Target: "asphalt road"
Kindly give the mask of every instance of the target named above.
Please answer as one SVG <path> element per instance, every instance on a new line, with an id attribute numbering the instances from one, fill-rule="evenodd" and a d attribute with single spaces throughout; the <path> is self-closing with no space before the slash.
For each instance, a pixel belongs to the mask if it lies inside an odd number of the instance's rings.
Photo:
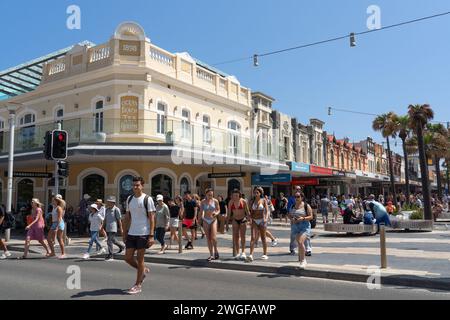
<path id="1" fill-rule="evenodd" d="M 30 255 L 30 260 L 0 260 L 0 300 L 16 299 L 20 300 L 25 299 L 41 300 L 52 299 L 100 299 L 199 300 L 228 300 L 232 299 L 255 300 L 305 300 L 342 299 L 346 300 L 361 299 L 450 299 L 450 292 L 434 291 L 429 290 L 382 286 L 381 290 L 369 290 L 365 284 L 339 281 L 233 271 L 229 271 L 166 265 L 150 265 L 151 273 L 144 285 L 142 294 L 135 296 L 127 296 L 123 291 L 134 285 L 135 271 L 122 261 L 105 262 L 101 260 L 96 261 L 70 260 L 59 261 L 42 259 L 36 255 Z M 81 273 L 80 281 L 81 289 L 68 289 L 67 280 L 71 275 L 66 272 L 70 266 L 78 266 Z"/>

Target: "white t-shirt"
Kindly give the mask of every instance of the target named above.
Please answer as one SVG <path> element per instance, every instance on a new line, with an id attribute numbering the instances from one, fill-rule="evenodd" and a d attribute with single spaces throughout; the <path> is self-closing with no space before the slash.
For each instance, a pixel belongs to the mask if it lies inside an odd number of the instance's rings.
<path id="1" fill-rule="evenodd" d="M 131 225 L 128 234 L 134 236 L 145 236 L 150 235 L 150 226 L 148 218 L 150 212 L 155 212 L 156 210 L 153 200 L 150 196 L 148 199 L 148 214 L 145 208 L 144 201 L 146 194 L 143 193 L 139 198 L 133 196 L 130 202 L 127 201 L 127 211 L 129 211 L 131 215 Z"/>

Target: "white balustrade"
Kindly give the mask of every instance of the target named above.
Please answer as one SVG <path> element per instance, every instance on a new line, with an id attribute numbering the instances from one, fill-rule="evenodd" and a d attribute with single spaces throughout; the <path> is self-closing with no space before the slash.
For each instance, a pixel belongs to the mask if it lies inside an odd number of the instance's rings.
<path id="1" fill-rule="evenodd" d="M 50 63 L 49 70 L 49 76 L 57 74 L 65 71 L 66 69 L 66 65 L 64 57 L 63 59 L 59 59 Z"/>
<path id="2" fill-rule="evenodd" d="M 204 80 L 212 84 L 214 84 L 214 80 L 215 76 L 214 74 L 198 67 L 197 70 L 197 78 Z"/>
<path id="3" fill-rule="evenodd" d="M 111 48 L 108 46 L 110 45 L 102 45 L 90 49 L 90 54 L 89 63 L 92 63 L 100 61 L 109 58 L 111 54 Z"/>
<path id="4" fill-rule="evenodd" d="M 153 47 L 150 50 L 150 55 L 151 59 L 156 61 L 167 66 L 172 67 L 174 66 L 174 58 L 168 54 L 164 53 L 164 52 Z"/>

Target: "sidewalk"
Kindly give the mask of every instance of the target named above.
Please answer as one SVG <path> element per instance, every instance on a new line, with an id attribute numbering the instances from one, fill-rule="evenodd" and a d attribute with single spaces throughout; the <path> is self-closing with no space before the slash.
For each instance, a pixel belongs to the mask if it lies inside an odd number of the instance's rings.
<path id="1" fill-rule="evenodd" d="M 269 246 L 268 252 L 269 260 L 260 260 L 262 253 L 262 246 L 261 241 L 254 255 L 255 261 L 251 263 L 235 261 L 232 257 L 231 229 L 228 234 L 218 234 L 220 260 L 211 262 L 206 261 L 209 255 L 206 239 L 200 239 L 194 243 L 195 250 L 184 250 L 183 254 L 178 254 L 178 245 L 174 244 L 164 255 L 156 255 L 160 248 L 159 243 L 147 251 L 146 261 L 150 263 L 172 264 L 193 267 L 204 267 L 222 269 L 312 277 L 361 282 L 366 282 L 369 276 L 368 269 L 380 266 L 379 236 L 353 236 L 324 232 L 320 222 L 314 232 L 316 236 L 312 239 L 313 255 L 307 258 L 308 263 L 307 270 L 299 270 L 298 256 L 290 256 L 289 251 L 289 227 L 277 222 L 268 227 L 280 243 L 275 247 Z M 434 289 L 450 290 L 450 226 L 438 221 L 435 226 L 435 232 L 387 232 L 387 256 L 388 268 L 381 271 L 381 283 L 386 284 Z M 73 238 L 71 244 L 67 249 L 69 259 L 80 259 L 87 247 L 88 238 Z M 23 251 L 23 237 L 15 236 L 8 245 L 11 251 Z M 43 249 L 35 244 L 31 247 L 32 252 L 43 254 Z M 250 231 L 247 235 L 247 246 L 250 241 Z M 116 256 L 116 259 L 123 259 L 123 256 Z M 247 247 L 246 254 L 250 253 Z"/>

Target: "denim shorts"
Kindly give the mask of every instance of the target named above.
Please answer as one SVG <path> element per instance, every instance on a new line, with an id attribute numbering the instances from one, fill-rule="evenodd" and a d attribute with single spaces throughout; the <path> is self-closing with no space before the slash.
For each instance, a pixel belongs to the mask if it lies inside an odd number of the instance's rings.
<path id="1" fill-rule="evenodd" d="M 306 234 L 308 238 L 311 236 L 311 225 L 309 221 L 303 221 L 301 222 L 292 224 L 291 227 L 291 232 L 294 236 Z"/>
<path id="2" fill-rule="evenodd" d="M 53 222 L 51 226 L 51 230 L 54 231 L 59 230 L 64 231 L 65 227 L 65 225 L 64 221 L 60 221 L 62 222 L 57 223 L 59 222 Z"/>

